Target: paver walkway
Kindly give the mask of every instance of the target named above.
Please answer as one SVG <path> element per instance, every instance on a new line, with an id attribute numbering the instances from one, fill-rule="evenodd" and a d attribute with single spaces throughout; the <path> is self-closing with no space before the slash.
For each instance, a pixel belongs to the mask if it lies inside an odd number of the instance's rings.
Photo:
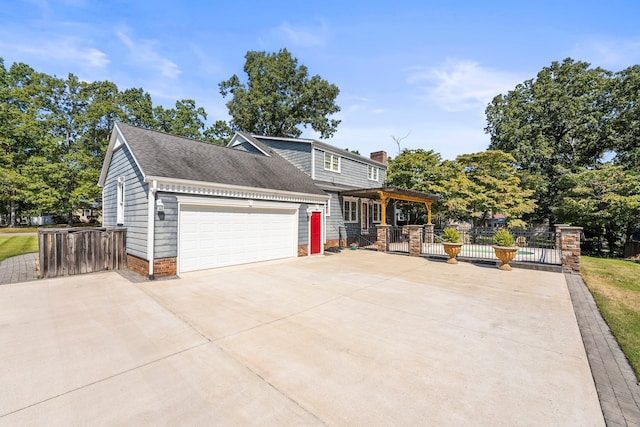
<path id="1" fill-rule="evenodd" d="M 37 279 L 36 274 L 36 260 L 38 256 L 38 252 L 29 254 L 12 257 L 0 262 L 0 285 L 31 281 Z"/>
<path id="2" fill-rule="evenodd" d="M 567 274 L 566 279 L 592 373 L 607 426 L 640 426 L 640 387 L 629 363 L 600 313 L 591 294 L 583 281 L 581 276 L 577 275 Z"/>

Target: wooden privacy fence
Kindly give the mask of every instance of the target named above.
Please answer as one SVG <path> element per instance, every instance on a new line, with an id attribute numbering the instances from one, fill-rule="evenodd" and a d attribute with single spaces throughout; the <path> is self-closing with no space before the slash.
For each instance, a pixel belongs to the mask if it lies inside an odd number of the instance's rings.
<path id="1" fill-rule="evenodd" d="M 47 278 L 126 268 L 126 228 L 69 228 L 67 229 L 39 229 L 39 256 L 40 278 Z"/>

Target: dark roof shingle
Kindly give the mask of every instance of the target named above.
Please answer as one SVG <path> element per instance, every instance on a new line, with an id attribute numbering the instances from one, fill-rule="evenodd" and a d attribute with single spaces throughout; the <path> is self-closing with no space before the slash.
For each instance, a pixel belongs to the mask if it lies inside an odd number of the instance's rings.
<path id="1" fill-rule="evenodd" d="M 141 128 L 121 123 L 117 125 L 138 162 L 145 176 L 169 178 L 284 191 L 322 195 L 327 194 L 313 184 L 311 178 L 280 156 L 269 150 L 270 156 L 242 151 Z"/>

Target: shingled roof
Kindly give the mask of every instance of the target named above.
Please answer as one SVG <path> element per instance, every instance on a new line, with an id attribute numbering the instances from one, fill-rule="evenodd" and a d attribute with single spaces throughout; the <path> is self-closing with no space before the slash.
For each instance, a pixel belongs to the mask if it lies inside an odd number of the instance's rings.
<path id="1" fill-rule="evenodd" d="M 320 195 L 326 194 L 314 184 L 311 178 L 269 148 L 268 155 L 246 152 L 186 138 L 124 124 L 119 122 L 116 126 L 124 138 L 145 177 L 151 176 L 161 178 L 187 180 L 238 186 Z"/>

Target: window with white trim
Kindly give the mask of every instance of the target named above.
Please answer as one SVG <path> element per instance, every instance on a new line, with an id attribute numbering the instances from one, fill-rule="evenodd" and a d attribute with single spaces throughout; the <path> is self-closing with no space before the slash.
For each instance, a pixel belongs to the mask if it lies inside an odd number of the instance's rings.
<path id="1" fill-rule="evenodd" d="M 124 225 L 124 210 L 125 196 L 124 192 L 125 188 L 125 177 L 119 177 L 117 184 L 117 221 L 116 221 L 118 225 Z"/>
<path id="2" fill-rule="evenodd" d="M 329 153 L 325 152 L 324 155 L 324 169 L 327 170 L 335 172 L 340 172 L 340 157 L 334 154 Z"/>
<path id="3" fill-rule="evenodd" d="M 357 199 L 350 199 L 344 198 L 344 219 L 345 223 L 353 223 L 358 222 L 358 213 L 357 206 L 358 204 Z"/>
<path id="4" fill-rule="evenodd" d="M 373 202 L 372 207 L 371 205 L 372 219 L 373 223 L 381 223 L 382 213 L 382 204 L 379 202 Z"/>
<path id="5" fill-rule="evenodd" d="M 376 167 L 368 165 L 368 178 L 369 180 L 378 181 L 379 179 L 379 169 Z"/>

